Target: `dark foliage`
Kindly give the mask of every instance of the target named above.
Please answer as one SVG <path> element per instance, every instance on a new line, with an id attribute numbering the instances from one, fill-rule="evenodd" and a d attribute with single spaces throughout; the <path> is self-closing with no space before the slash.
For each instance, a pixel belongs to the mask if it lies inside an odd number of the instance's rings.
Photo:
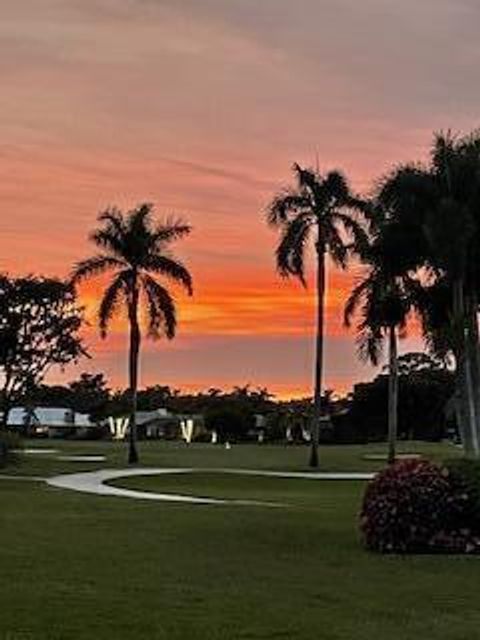
<path id="1" fill-rule="evenodd" d="M 465 508 L 464 512 L 465 520 L 463 524 L 464 527 L 471 527 L 476 531 L 480 531 L 480 461 L 468 459 L 455 459 L 453 460 L 448 460 L 444 463 L 450 473 L 451 481 L 455 488 L 466 496 Z"/>
<path id="2" fill-rule="evenodd" d="M 480 552 L 480 532 L 473 528 L 473 522 L 469 519 L 470 503 L 469 496 L 462 484 L 452 479 L 449 469 L 424 460 L 404 460 L 391 465 L 376 476 L 369 484 L 365 493 L 360 516 L 360 530 L 367 549 L 384 553 L 424 553 L 441 552 L 476 553 Z"/>
<path id="3" fill-rule="evenodd" d="M 399 359 L 399 380 L 398 435 L 399 439 L 417 439 L 435 441 L 445 437 L 449 428 L 456 425 L 450 424 L 447 406 L 454 393 L 454 374 L 442 367 L 438 363 L 422 358 L 416 358 L 417 354 L 407 354 Z M 388 374 L 380 374 L 372 382 L 355 385 L 348 417 L 356 435 L 355 441 L 364 442 L 384 439 L 387 433 L 388 411 Z"/>
<path id="4" fill-rule="evenodd" d="M 2 374 L 2 401 L 5 421 L 10 407 L 25 396 L 26 392 L 38 386 L 48 371 L 55 367 L 63 368 L 70 363 L 77 361 L 86 354 L 79 334 L 83 319 L 83 309 L 78 306 L 73 288 L 60 280 L 40 277 L 11 278 L 6 275 L 0 275 L 0 332 L 8 334 L 7 341 L 3 346 L 0 362 L 0 370 Z"/>
<path id="5" fill-rule="evenodd" d="M 215 430 L 218 434 L 220 441 L 237 441 L 245 438 L 248 431 L 254 424 L 253 413 L 247 412 L 237 405 L 233 404 L 226 404 L 208 410 L 205 415 L 205 424 L 208 430 Z"/>
<path id="6" fill-rule="evenodd" d="M 28 396 L 21 400 L 30 406 L 53 407 L 65 407 L 90 416 L 94 419 L 100 419 L 104 413 L 110 398 L 110 392 L 106 379 L 102 373 L 94 374 L 84 372 L 79 378 L 65 385 L 50 385 L 42 384 L 28 392 Z"/>

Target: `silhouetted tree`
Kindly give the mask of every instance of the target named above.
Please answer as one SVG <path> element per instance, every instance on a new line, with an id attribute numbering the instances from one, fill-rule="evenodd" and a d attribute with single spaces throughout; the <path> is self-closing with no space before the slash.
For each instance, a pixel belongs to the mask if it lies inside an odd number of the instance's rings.
<path id="1" fill-rule="evenodd" d="M 355 313 L 359 312 L 360 317 L 357 326 L 357 342 L 360 359 L 377 365 L 383 350 L 384 343 L 388 341 L 388 363 L 389 381 L 388 404 L 388 461 L 393 464 L 395 457 L 398 423 L 398 338 L 405 334 L 408 316 L 413 309 L 419 308 L 422 295 L 422 286 L 406 272 L 402 272 L 403 256 L 398 260 L 396 252 L 391 250 L 395 243 L 396 226 L 390 224 L 387 216 L 376 226 L 375 236 L 370 245 L 366 245 L 360 255 L 366 267 L 366 275 L 353 289 L 346 303 L 344 314 L 345 323 L 348 327 Z"/>
<path id="2" fill-rule="evenodd" d="M 153 205 L 142 204 L 125 214 L 115 208 L 109 209 L 99 215 L 98 220 L 103 225 L 91 234 L 91 240 L 102 252 L 78 263 L 73 270 L 72 281 L 76 284 L 108 272 L 113 272 L 113 277 L 103 295 L 99 309 L 99 325 L 101 336 L 106 338 L 108 327 L 113 317 L 118 313 L 122 304 L 126 307 L 130 330 L 129 367 L 130 412 L 129 435 L 129 464 L 138 462 L 136 420 L 139 352 L 141 344 L 140 307 L 143 301 L 147 319 L 149 337 L 156 339 L 163 335 L 169 340 L 175 336 L 177 320 L 174 300 L 168 290 L 158 281 L 158 277 L 164 277 L 183 286 L 192 295 L 192 278 L 185 266 L 170 254 L 169 246 L 172 242 L 189 234 L 191 230 L 190 225 L 172 219 L 158 225 L 153 218 Z"/>
<path id="3" fill-rule="evenodd" d="M 39 277 L 10 278 L 6 275 L 0 275 L 0 334 L 5 340 L 1 346 L 0 365 L 2 383 L 1 392 L 3 407 L 3 426 L 7 424 L 9 411 L 13 405 L 21 400 L 42 382 L 47 372 L 56 367 L 62 368 L 86 355 L 79 332 L 83 321 L 83 310 L 77 303 L 74 290 L 70 285 L 56 279 Z"/>
<path id="4" fill-rule="evenodd" d="M 83 372 L 77 380 L 70 382 L 68 386 L 71 396 L 71 407 L 78 412 L 87 414 L 95 419 L 102 415 L 103 410 L 110 398 L 110 391 L 106 379 L 102 373 L 94 374 Z"/>
<path id="5" fill-rule="evenodd" d="M 326 279 L 327 255 L 337 267 L 346 268 L 348 258 L 352 251 L 366 242 L 366 235 L 362 226 L 352 213 L 364 211 L 366 205 L 353 195 L 344 174 L 334 170 L 323 176 L 317 171 L 302 168 L 296 163 L 293 168 L 296 180 L 295 188 L 285 190 L 277 195 L 270 204 L 268 211 L 268 221 L 270 225 L 280 229 L 281 237 L 276 253 L 277 269 L 282 277 L 294 276 L 306 287 L 305 268 L 305 255 L 308 242 L 313 237 L 317 266 L 316 291 L 317 302 L 316 321 L 316 343 L 314 373 L 314 413 L 312 428 L 310 463 L 312 467 L 318 466 L 318 447 L 321 410 L 324 334 L 324 305 L 326 289 Z"/>
<path id="6" fill-rule="evenodd" d="M 427 276 L 429 281 L 426 291 L 423 330 L 429 348 L 440 348 L 444 355 L 453 355 L 456 366 L 458 413 L 466 454 L 477 458 L 480 454 L 480 368 L 478 322 L 478 298 L 480 289 L 480 134 L 475 132 L 461 139 L 448 133 L 435 135 L 429 164 L 424 167 L 402 167 L 394 172 L 382 190 L 381 200 L 389 206 L 394 206 L 397 224 L 403 228 L 405 237 L 401 250 L 407 255 L 416 250 L 416 260 L 410 262 L 410 267 Z"/>

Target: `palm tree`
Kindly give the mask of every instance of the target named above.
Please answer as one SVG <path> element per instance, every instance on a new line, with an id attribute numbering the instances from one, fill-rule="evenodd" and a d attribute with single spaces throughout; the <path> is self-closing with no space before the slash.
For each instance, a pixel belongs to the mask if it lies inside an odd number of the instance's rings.
<path id="1" fill-rule="evenodd" d="M 358 311 L 361 315 L 357 325 L 357 344 L 360 359 L 378 365 L 386 341 L 388 344 L 388 461 L 390 465 L 395 461 L 398 420 L 398 338 L 403 338 L 406 334 L 407 321 L 410 311 L 421 307 L 422 288 L 418 281 L 413 278 L 407 273 L 398 274 L 395 253 L 390 252 L 390 245 L 395 231 L 383 229 L 384 236 L 379 235 L 362 255 L 363 261 L 368 265 L 365 277 L 353 289 L 347 301 L 344 312 L 345 325 L 350 326 L 352 318 Z"/>
<path id="2" fill-rule="evenodd" d="M 404 231 L 406 241 L 402 243 L 403 251 L 412 258 L 407 268 L 426 273 L 433 284 L 428 288 L 423 327 L 427 345 L 434 348 L 440 345 L 443 352 L 453 354 L 456 362 L 457 395 L 461 405 L 458 411 L 466 454 L 477 458 L 480 454 L 480 362 L 477 312 L 480 287 L 479 259 L 480 252 L 480 136 L 477 132 L 464 138 L 458 138 L 448 133 L 435 135 L 432 147 L 430 164 L 425 167 L 405 167 L 395 170 L 383 186 L 379 197 L 384 205 L 393 211 L 396 222 Z"/>
<path id="3" fill-rule="evenodd" d="M 319 425 L 321 417 L 321 404 L 324 336 L 324 308 L 326 288 L 326 257 L 330 257 L 334 264 L 342 268 L 346 267 L 348 258 L 355 247 L 364 244 L 367 240 L 365 230 L 352 213 L 364 211 L 364 203 L 353 195 L 346 179 L 343 174 L 337 171 L 332 171 L 323 176 L 316 170 L 302 168 L 296 163 L 293 167 L 296 180 L 296 188 L 283 190 L 273 200 L 268 209 L 267 218 L 270 225 L 280 229 L 281 237 L 276 253 L 277 269 L 282 277 L 295 276 L 306 287 L 304 262 L 306 249 L 309 240 L 313 234 L 317 265 L 316 290 L 317 301 L 316 322 L 316 342 L 314 372 L 314 414 L 312 428 L 310 466 L 318 467 L 318 460 Z"/>
<path id="4" fill-rule="evenodd" d="M 445 281 L 451 290 L 450 327 L 451 342 L 456 361 L 458 385 L 463 406 L 462 413 L 465 423 L 462 430 L 464 437 L 463 441 L 466 454 L 476 458 L 480 457 L 480 371 L 478 335 L 478 304 L 479 276 L 478 272 L 480 225 L 478 216 L 480 204 L 480 142 L 478 134 L 461 139 L 448 134 L 436 134 L 432 148 L 431 173 L 435 188 L 436 201 L 425 217 L 424 229 L 431 248 L 432 260 L 437 272 L 439 281 Z"/>
<path id="5" fill-rule="evenodd" d="M 103 225 L 91 234 L 90 239 L 100 249 L 99 253 L 76 264 L 73 270 L 72 279 L 75 285 L 108 272 L 114 273 L 103 295 L 98 312 L 100 335 L 105 339 L 111 319 L 119 312 L 122 304 L 126 307 L 130 329 L 129 368 L 130 419 L 129 428 L 129 463 L 138 463 L 136 418 L 139 356 L 141 341 L 140 310 L 143 303 L 147 319 L 148 336 L 155 339 L 163 335 L 169 340 L 175 336 L 177 324 L 175 302 L 168 290 L 158 280 L 158 275 L 183 286 L 190 295 L 192 294 L 192 278 L 185 266 L 171 255 L 168 248 L 170 243 L 189 234 L 192 228 L 180 220 L 168 219 L 163 223 L 157 224 L 153 218 L 153 204 L 142 204 L 125 214 L 113 207 L 100 214 L 97 219 Z"/>

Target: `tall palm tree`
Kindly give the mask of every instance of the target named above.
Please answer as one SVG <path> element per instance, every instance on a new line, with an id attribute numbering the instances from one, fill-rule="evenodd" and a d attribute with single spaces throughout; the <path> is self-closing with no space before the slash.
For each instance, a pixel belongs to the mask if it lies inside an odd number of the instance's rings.
<path id="1" fill-rule="evenodd" d="M 130 329 L 129 362 L 130 417 L 129 428 L 129 463 L 138 463 L 136 418 L 138 377 L 138 366 L 141 341 L 140 311 L 143 303 L 147 320 L 148 336 L 155 339 L 163 335 L 169 340 L 175 336 L 177 323 L 175 302 L 168 289 L 157 280 L 159 276 L 183 286 L 190 295 L 192 294 L 192 278 L 185 266 L 170 254 L 169 246 L 172 242 L 189 234 L 192 227 L 179 220 L 169 219 L 159 225 L 153 218 L 153 204 L 142 204 L 125 213 L 116 208 L 111 208 L 97 216 L 101 226 L 91 234 L 90 239 L 100 249 L 100 253 L 77 263 L 73 269 L 72 280 L 76 284 L 112 271 L 112 277 L 103 295 L 98 312 L 100 334 L 105 339 L 111 319 L 119 312 L 122 305 L 126 307 Z"/>
<path id="2" fill-rule="evenodd" d="M 273 199 L 268 209 L 267 215 L 268 223 L 281 231 L 281 237 L 276 253 L 277 269 L 282 277 L 295 276 L 306 287 L 305 268 L 305 254 L 309 239 L 313 236 L 317 265 L 316 288 L 317 305 L 316 316 L 316 340 L 314 374 L 314 413 L 311 437 L 310 467 L 318 467 L 319 426 L 321 418 L 321 405 L 324 335 L 324 306 L 325 302 L 327 255 L 337 267 L 346 268 L 348 258 L 356 246 L 364 244 L 367 240 L 365 230 L 353 214 L 364 211 L 364 202 L 353 195 L 344 174 L 334 170 L 323 176 L 317 171 L 300 167 L 295 163 L 293 170 L 296 181 L 295 187 L 284 190 Z"/>
<path id="3" fill-rule="evenodd" d="M 480 458 L 480 371 L 478 335 L 479 249 L 480 229 L 479 209 L 480 205 L 480 151 L 478 134 L 459 139 L 448 133 L 435 135 L 431 156 L 431 173 L 435 188 L 436 201 L 425 217 L 425 233 L 431 247 L 432 259 L 438 274 L 438 279 L 446 282 L 451 290 L 450 333 L 452 337 L 452 350 L 455 354 L 458 384 L 462 401 L 465 424 L 463 428 L 465 453 L 469 456 Z"/>
<path id="4" fill-rule="evenodd" d="M 345 305 L 344 320 L 346 325 L 350 326 L 352 318 L 357 312 L 361 315 L 357 325 L 357 343 L 360 359 L 377 365 L 382 354 L 385 343 L 388 343 L 388 464 L 395 462 L 398 424 L 398 338 L 403 338 L 406 333 L 407 322 L 410 311 L 421 308 L 422 288 L 418 281 L 413 278 L 407 273 L 398 274 L 395 253 L 389 250 L 395 234 L 391 229 L 383 229 L 384 236 L 379 235 L 362 255 L 363 262 L 368 265 L 365 277 L 353 289 Z"/>

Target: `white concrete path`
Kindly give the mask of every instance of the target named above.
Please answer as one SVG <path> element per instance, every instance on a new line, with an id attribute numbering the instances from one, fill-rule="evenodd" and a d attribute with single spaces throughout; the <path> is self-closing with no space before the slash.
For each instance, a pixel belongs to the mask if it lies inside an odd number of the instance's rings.
<path id="1" fill-rule="evenodd" d="M 316 480 L 370 480 L 375 474 L 356 472 L 351 473 L 335 472 L 283 472 L 237 469 L 162 468 L 128 468 L 126 469 L 107 469 L 96 471 L 61 475 L 46 479 L 47 484 L 53 487 L 106 496 L 159 501 L 175 502 L 193 504 L 259 506 L 276 507 L 287 506 L 283 504 L 246 500 L 219 499 L 169 493 L 159 493 L 134 490 L 108 485 L 106 482 L 127 477 L 195 473 L 222 473 L 257 476 L 285 478 L 294 478 Z"/>
<path id="2" fill-rule="evenodd" d="M 12 452 L 13 453 L 31 455 L 49 455 L 53 454 L 58 453 L 58 449 L 38 448 L 27 448 L 25 449 L 13 449 Z"/>
<path id="3" fill-rule="evenodd" d="M 103 462 L 106 460 L 106 456 L 102 455 L 92 455 L 86 454 L 88 455 L 65 455 L 57 456 L 55 459 L 59 461 L 78 462 Z"/>
<path id="4" fill-rule="evenodd" d="M 46 481 L 46 477 L 34 476 L 19 476 L 11 474 L 0 474 L 0 480 L 23 481 L 29 481 L 42 482 Z"/>
<path id="5" fill-rule="evenodd" d="M 193 473 L 198 470 L 193 469 L 173 468 L 169 469 L 161 468 L 151 468 L 129 469 L 108 469 L 83 473 L 67 474 L 46 479 L 47 484 L 54 487 L 112 497 L 124 497 L 136 499 L 185 503 L 191 504 L 230 505 L 263 506 L 274 507 L 285 506 L 278 503 L 271 503 L 258 501 L 242 500 L 219 499 L 204 497 L 200 497 L 170 493 L 164 493 L 146 492 L 138 490 L 131 490 L 112 486 L 104 483 L 112 480 L 135 476 L 142 476 Z"/>
<path id="6" fill-rule="evenodd" d="M 199 471 L 204 473 L 209 472 L 217 472 L 244 475 L 248 475 L 283 478 L 291 478 L 317 480 L 369 480 L 373 478 L 375 474 L 370 472 L 287 472 L 258 470 L 238 469 L 220 468 L 218 469 L 195 469 L 192 471 Z"/>

